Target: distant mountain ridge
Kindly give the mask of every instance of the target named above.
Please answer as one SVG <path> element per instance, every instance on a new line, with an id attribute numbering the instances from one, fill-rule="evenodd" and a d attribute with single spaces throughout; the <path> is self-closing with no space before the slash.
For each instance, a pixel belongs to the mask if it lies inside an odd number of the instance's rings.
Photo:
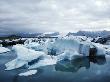
<path id="1" fill-rule="evenodd" d="M 27 38 L 36 37 L 41 34 L 43 33 L 17 33 L 15 34 L 10 34 L 0 35 L 0 37 L 14 37 L 12 36 L 16 37 Z"/>
<path id="2" fill-rule="evenodd" d="M 11 34 L 7 35 L 9 34 L 1 35 L 0 36 L 1 37 L 11 37 L 9 36 L 13 37 L 12 36 L 16 37 L 25 38 L 33 38 L 41 36 L 46 37 L 58 36 L 61 34 L 58 32 L 47 32 L 43 33 L 21 33 Z M 73 35 L 76 36 L 83 36 L 95 38 L 101 36 L 99 37 L 103 37 L 110 36 L 110 31 L 103 30 L 105 31 L 79 31 L 75 33 L 76 32 L 70 32 L 65 35 L 68 36 Z"/>
<path id="3" fill-rule="evenodd" d="M 68 36 L 72 35 L 77 36 L 83 36 L 95 38 L 100 36 L 101 37 L 109 36 L 110 35 L 110 31 L 109 31 L 103 30 L 105 31 L 79 31 L 75 33 L 70 32 L 66 35 Z"/>
<path id="4" fill-rule="evenodd" d="M 49 37 L 58 36 L 59 34 L 59 32 L 46 32 L 44 33 L 22 33 L 10 34 L 11 35 L 6 34 L 5 36 L 0 35 L 0 37 L 8 37 L 6 38 L 11 37 L 12 39 L 12 37 L 16 38 L 14 37 L 21 38 L 34 38 L 42 36 L 43 37 Z"/>

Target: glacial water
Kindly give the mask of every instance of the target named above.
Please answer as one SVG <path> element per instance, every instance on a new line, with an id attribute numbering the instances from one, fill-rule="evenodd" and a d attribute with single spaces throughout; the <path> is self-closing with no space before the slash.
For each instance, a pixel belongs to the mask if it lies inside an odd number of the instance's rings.
<path id="1" fill-rule="evenodd" d="M 16 57 L 15 53 L 12 50 L 11 52 L 5 53 L 4 52 L 1 56 L 0 54 L 0 82 L 110 82 L 110 56 L 108 56 L 96 57 L 95 59 L 91 60 L 87 57 L 77 57 L 71 61 L 67 60 L 64 60 L 59 62 L 55 65 L 48 66 L 37 68 L 38 71 L 39 72 L 34 75 L 26 77 L 24 76 L 18 76 L 19 73 L 27 71 L 29 69 L 23 68 L 16 69 L 8 71 L 3 70 L 5 69 L 5 65 L 4 64 L 10 61 Z"/>

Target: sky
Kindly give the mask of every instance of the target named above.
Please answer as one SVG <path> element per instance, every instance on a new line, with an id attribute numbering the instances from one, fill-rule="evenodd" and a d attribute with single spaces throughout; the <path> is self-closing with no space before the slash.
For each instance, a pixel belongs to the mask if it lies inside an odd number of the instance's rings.
<path id="1" fill-rule="evenodd" d="M 81 30 L 93 31 L 104 30 L 110 30 L 110 0 L 0 0 L 0 34 L 12 33 L 21 32 L 75 32 Z"/>

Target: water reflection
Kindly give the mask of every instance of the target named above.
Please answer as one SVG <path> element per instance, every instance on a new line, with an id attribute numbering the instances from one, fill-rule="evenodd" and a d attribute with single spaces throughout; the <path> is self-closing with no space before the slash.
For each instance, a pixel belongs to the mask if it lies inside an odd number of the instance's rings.
<path id="1" fill-rule="evenodd" d="M 104 65 L 106 63 L 106 59 L 104 55 L 100 56 L 91 57 L 87 56 L 89 57 L 85 56 L 75 56 L 74 59 L 70 60 L 66 59 L 60 61 L 59 60 L 55 66 L 56 71 L 60 71 L 69 72 L 77 72 L 80 68 L 85 67 L 87 69 L 91 68 L 90 67 L 90 64 L 91 62 L 98 65 Z"/>

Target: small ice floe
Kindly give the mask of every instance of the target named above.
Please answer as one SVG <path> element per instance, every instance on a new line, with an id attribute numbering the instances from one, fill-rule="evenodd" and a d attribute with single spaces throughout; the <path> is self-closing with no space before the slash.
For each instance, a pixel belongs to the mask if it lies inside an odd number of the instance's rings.
<path id="1" fill-rule="evenodd" d="M 0 54 L 7 52 L 11 51 L 10 50 L 10 49 L 4 47 L 0 47 Z"/>
<path id="2" fill-rule="evenodd" d="M 37 73 L 37 70 L 29 70 L 29 71 L 22 73 L 19 74 L 19 76 L 29 76 Z"/>

